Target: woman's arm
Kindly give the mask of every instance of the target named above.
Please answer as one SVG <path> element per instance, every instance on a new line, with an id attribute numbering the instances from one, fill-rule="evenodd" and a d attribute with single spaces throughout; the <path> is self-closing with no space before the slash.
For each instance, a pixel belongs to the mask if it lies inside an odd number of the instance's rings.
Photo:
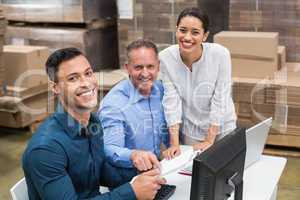
<path id="1" fill-rule="evenodd" d="M 180 97 L 176 88 L 173 83 L 170 79 L 168 74 L 167 74 L 165 65 L 163 61 L 161 61 L 161 78 L 163 83 L 164 89 L 164 94 L 162 102 L 164 109 L 165 116 L 170 136 L 170 146 L 167 150 L 163 152 L 163 156 L 167 159 L 170 159 L 180 154 L 179 139 L 179 131 L 180 125 L 182 121 L 182 102 L 181 97 Z"/>
<path id="2" fill-rule="evenodd" d="M 173 125 L 168 128 L 170 136 L 170 147 L 166 150 L 163 153 L 163 157 L 167 159 L 172 159 L 172 158 L 177 156 L 180 155 L 181 151 L 180 150 L 179 137 L 179 133 L 180 123 Z"/>
<path id="3" fill-rule="evenodd" d="M 199 150 L 204 150 L 210 147 L 215 141 L 216 137 L 220 132 L 220 127 L 224 122 L 225 112 L 229 109 L 231 97 L 231 63 L 230 52 L 226 49 L 224 47 L 222 52 L 219 52 L 219 64 L 217 80 L 214 92 L 212 98 L 211 102 L 211 106 L 209 116 L 209 121 L 210 125 L 207 132 L 207 135 L 204 141 L 198 144 L 194 145 L 194 149 Z"/>

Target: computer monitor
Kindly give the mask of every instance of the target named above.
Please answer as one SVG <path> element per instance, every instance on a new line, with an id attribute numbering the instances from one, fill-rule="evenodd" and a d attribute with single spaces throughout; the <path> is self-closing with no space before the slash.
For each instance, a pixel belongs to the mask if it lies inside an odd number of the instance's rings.
<path id="1" fill-rule="evenodd" d="M 229 198 L 232 192 L 234 191 L 234 200 L 242 200 L 243 186 L 243 174 L 245 161 L 246 147 L 245 128 L 237 128 L 221 139 L 208 149 L 195 157 L 193 161 L 192 179 L 190 200 L 223 200 Z"/>

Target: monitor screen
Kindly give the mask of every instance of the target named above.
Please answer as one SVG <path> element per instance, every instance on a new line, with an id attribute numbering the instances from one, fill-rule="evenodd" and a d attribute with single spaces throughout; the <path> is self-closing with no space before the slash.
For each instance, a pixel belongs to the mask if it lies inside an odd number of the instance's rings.
<path id="1" fill-rule="evenodd" d="M 238 128 L 228 134 L 208 149 L 195 157 L 193 161 L 192 182 L 190 200 L 223 200 L 228 198 L 234 190 L 235 200 L 242 199 L 243 175 L 246 151 L 246 147 L 245 128 Z"/>

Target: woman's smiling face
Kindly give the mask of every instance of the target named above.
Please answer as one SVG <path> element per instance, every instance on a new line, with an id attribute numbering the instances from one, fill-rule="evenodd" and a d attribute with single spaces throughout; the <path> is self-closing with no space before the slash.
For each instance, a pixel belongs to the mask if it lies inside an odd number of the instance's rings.
<path id="1" fill-rule="evenodd" d="M 187 54 L 191 53 L 196 52 L 201 49 L 201 44 L 207 39 L 208 33 L 209 32 L 205 33 L 203 26 L 203 24 L 201 20 L 195 17 L 191 16 L 184 16 L 180 21 L 177 27 L 176 34 L 177 41 L 179 45 L 181 53 Z"/>

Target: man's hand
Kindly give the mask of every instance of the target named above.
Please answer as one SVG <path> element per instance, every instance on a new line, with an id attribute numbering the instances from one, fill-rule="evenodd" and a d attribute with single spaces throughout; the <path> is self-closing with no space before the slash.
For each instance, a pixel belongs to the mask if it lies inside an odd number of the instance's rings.
<path id="1" fill-rule="evenodd" d="M 193 145 L 193 147 L 194 151 L 195 151 L 199 150 L 204 151 L 209 148 L 209 147 L 213 145 L 214 144 L 207 141 L 204 141 Z"/>
<path id="2" fill-rule="evenodd" d="M 151 152 L 139 150 L 134 150 L 131 155 L 131 159 L 133 163 L 134 166 L 140 171 L 145 171 L 149 170 L 153 168 L 160 168 L 160 163 L 155 155 Z"/>
<path id="3" fill-rule="evenodd" d="M 153 200 L 157 192 L 157 190 L 161 188 L 161 185 L 166 183 L 166 180 L 161 177 L 160 176 L 160 170 L 157 168 L 146 172 L 145 172 L 137 176 L 134 180 L 132 184 L 132 187 L 138 200 Z"/>
<path id="4" fill-rule="evenodd" d="M 180 155 L 181 152 L 180 147 L 179 145 L 176 145 L 172 146 L 167 149 L 162 153 L 164 158 L 168 160 L 169 160 L 175 157 Z"/>

